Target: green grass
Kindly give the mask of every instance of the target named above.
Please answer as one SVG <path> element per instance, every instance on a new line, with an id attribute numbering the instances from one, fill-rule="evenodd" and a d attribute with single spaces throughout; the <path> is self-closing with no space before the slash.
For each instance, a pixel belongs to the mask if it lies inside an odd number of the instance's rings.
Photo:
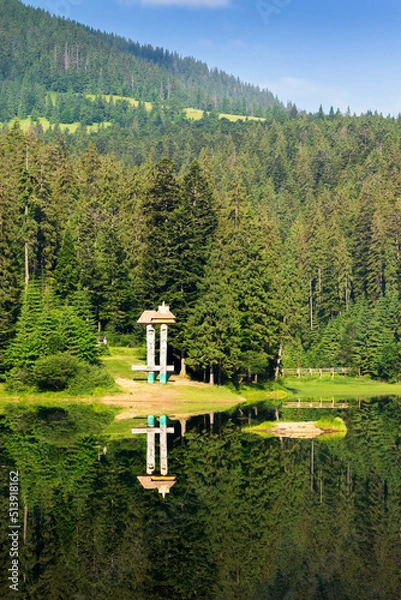
<path id="1" fill-rule="evenodd" d="M 360 398 L 365 398 L 379 396 L 397 395 L 401 396 L 401 383 L 396 383 L 392 384 L 373 380 L 363 377 L 354 377 L 336 376 L 334 379 L 328 378 L 319 379 L 293 378 L 286 377 L 281 383 L 281 388 L 288 393 L 286 400 L 289 401 L 299 398 L 303 399 L 324 398 L 344 399 L 353 397 Z"/>
<path id="2" fill-rule="evenodd" d="M 337 438 L 342 437 L 346 434 L 347 430 L 346 426 L 343 420 L 339 417 L 332 418 L 328 417 L 324 417 L 319 420 L 314 422 L 314 426 L 324 431 L 325 433 L 319 436 L 319 439 L 328 439 L 333 437 Z M 243 428 L 244 433 L 252 433 L 257 434 L 263 437 L 274 437 L 278 434 L 270 431 L 280 424 L 283 425 L 283 421 L 265 421 L 257 425 L 254 425 Z"/>
<path id="3" fill-rule="evenodd" d="M 103 95 L 102 98 L 106 99 L 108 102 L 113 101 L 124 101 L 128 102 L 132 106 L 137 107 L 140 102 L 130 97 L 126 97 L 117 95 Z M 153 106 L 151 102 L 146 102 L 146 100 L 143 104 L 146 110 L 149 112 L 152 110 Z M 87 94 L 84 96 L 92 100 L 96 100 L 96 95 L 91 94 Z"/>
<path id="4" fill-rule="evenodd" d="M 273 433 L 269 433 L 269 430 L 273 429 L 277 425 L 277 421 L 265 421 L 257 425 L 247 426 L 241 430 L 245 433 L 252 433 L 257 434 L 263 437 L 275 437 Z"/>
<path id="5" fill-rule="evenodd" d="M 199 120 L 203 118 L 204 112 L 203 110 L 191 108 L 186 108 L 185 107 L 184 112 L 187 118 L 191 120 Z"/>
<path id="6" fill-rule="evenodd" d="M 13 119 L 7 123 L 11 126 L 18 121 L 20 127 L 23 132 L 26 132 L 36 123 L 29 118 L 24 119 Z M 62 132 L 68 131 L 71 133 L 75 133 L 77 129 L 81 126 L 79 122 L 77 122 L 70 124 L 64 124 L 60 123 L 59 127 Z M 113 123 L 104 121 L 106 122 L 93 124 L 93 125 L 86 126 L 87 131 L 98 131 L 100 127 L 109 127 Z M 50 127 L 54 127 L 46 118 L 40 117 L 37 121 L 40 123 L 44 131 L 47 131 Z M 0 127 L 2 124 L 0 122 Z"/>
<path id="7" fill-rule="evenodd" d="M 39 392 L 33 389 L 18 393 L 6 391 L 4 383 L 0 383 L 0 400 L 12 402 L 22 402 L 24 401 L 29 403 L 36 402 L 42 402 L 50 405 L 68 402 L 81 401 L 83 394 L 77 395 L 68 394 L 66 391 L 57 391 Z M 95 401 L 113 393 L 119 392 L 119 388 L 116 386 L 109 388 L 96 388 L 90 393 L 84 393 L 85 398 L 89 398 Z"/>
<path id="8" fill-rule="evenodd" d="M 92 395 L 86 394 L 84 398 L 78 399 L 100 404 L 105 401 L 118 407 L 118 412 L 124 414 L 125 424 L 113 424 L 114 433 L 129 432 L 131 425 L 129 421 L 134 417 L 144 417 L 150 414 L 191 415 L 222 411 L 239 404 L 242 400 L 235 390 L 225 386 L 212 386 L 180 379 L 173 375 L 165 386 L 157 382 L 153 385 L 147 384 L 146 373 L 133 373 L 131 369 L 132 364 L 145 363 L 145 350 L 141 348 L 111 347 L 109 355 L 102 357 L 102 362 L 109 373 L 116 379 L 124 379 L 120 383 L 122 387 L 115 386 L 111 389 L 96 389 Z M 19 393 L 9 393 L 5 391 L 4 384 L 0 384 L 0 399 L 9 402 L 18 402 L 37 403 L 53 405 L 74 401 L 76 397 L 71 396 L 64 392 L 37 392 L 33 390 Z"/>
<path id="9" fill-rule="evenodd" d="M 115 347 L 110 347 L 109 349 L 110 355 L 102 356 L 102 363 L 110 374 L 115 378 L 124 378 L 133 379 L 134 374 L 131 368 L 132 364 L 145 364 L 146 360 L 146 353 L 145 349 L 141 348 Z"/>
<path id="10" fill-rule="evenodd" d="M 288 392 L 280 387 L 270 384 L 245 384 L 240 387 L 240 392 L 241 396 L 245 397 L 247 401 L 252 402 L 258 402 L 268 400 L 273 402 L 277 401 L 279 402 L 287 398 Z"/>
<path id="11" fill-rule="evenodd" d="M 258 121 L 265 121 L 266 119 L 258 117 L 222 113 L 218 115 L 220 119 L 226 119 L 232 122 L 249 120 Z M 139 101 L 129 97 L 114 95 L 104 95 L 101 97 L 108 101 L 127 101 L 131 106 L 136 107 L 139 105 Z M 203 116 L 205 111 L 193 108 L 184 108 L 183 110 L 187 119 L 192 120 L 200 120 Z M 29 117 L 25 119 L 12 119 L 7 123 L 11 126 L 18 120 L 22 131 L 27 132 L 34 122 Z M 61 131 L 68 131 L 74 134 L 80 125 L 79 121 L 71 124 L 59 124 Z M 92 132 L 98 131 L 100 127 L 109 127 L 113 123 L 104 121 L 104 122 L 86 126 L 87 131 Z M 36 121 L 40 122 L 46 132 L 51 126 L 50 122 L 45 117 L 41 117 Z M 57 92 L 49 92 L 48 95 L 54 105 L 56 102 Z M 151 111 L 153 107 L 152 102 L 142 102 L 147 112 Z M 95 101 L 96 95 L 86 93 L 85 97 Z"/>
<path id="12" fill-rule="evenodd" d="M 247 121 L 245 120 L 252 121 L 260 121 L 262 122 L 266 120 L 265 118 L 251 116 L 237 115 L 222 113 L 220 113 L 219 116 L 220 119 L 226 119 L 232 122 L 235 122 L 240 120 L 243 121 Z"/>
<path id="13" fill-rule="evenodd" d="M 347 428 L 343 420 L 339 417 L 329 418 L 331 417 L 324 417 L 315 422 L 315 425 L 320 428 L 326 430 L 334 430 L 338 432 L 346 432 Z"/>
<path id="14" fill-rule="evenodd" d="M 352 398 L 366 398 L 393 395 L 401 395 L 401 384 L 389 384 L 375 381 L 365 378 L 355 378 L 338 376 L 333 380 L 329 379 L 287 378 L 276 384 L 259 384 L 243 385 L 238 391 L 232 386 L 211 386 L 186 380 L 173 375 L 165 386 L 157 382 L 153 385 L 146 384 L 146 373 L 133 373 L 131 369 L 132 364 L 145 364 L 146 352 L 144 348 L 110 347 L 109 354 L 102 357 L 103 364 L 114 379 L 122 379 L 113 389 L 96 389 L 92 395 L 86 394 L 84 398 L 70 396 L 64 392 L 53 392 L 41 393 L 33 391 L 17 394 L 6 393 L 4 384 L 0 384 L 0 396 L 2 408 L 7 403 L 34 403 L 50 406 L 83 401 L 98 405 L 107 404 L 114 405 L 117 418 L 106 428 L 107 435 L 118 437 L 127 437 L 138 419 L 142 419 L 149 414 L 166 414 L 172 417 L 182 418 L 192 415 L 231 410 L 245 399 L 250 406 L 260 402 L 268 402 L 279 405 L 283 400 L 333 398 L 337 400 Z M 324 428 L 334 428 L 329 418 L 320 422 Z M 259 428 L 266 428 L 266 424 L 262 424 Z"/>

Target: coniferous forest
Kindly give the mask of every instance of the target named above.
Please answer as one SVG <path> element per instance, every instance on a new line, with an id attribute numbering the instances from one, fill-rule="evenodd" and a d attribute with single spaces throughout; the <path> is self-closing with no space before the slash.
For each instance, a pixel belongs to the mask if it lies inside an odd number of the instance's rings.
<path id="1" fill-rule="evenodd" d="M 401 119 L 369 113 L 357 116 L 333 110 L 309 114 L 292 105 L 285 107 L 268 92 L 249 86 L 221 72 L 209 71 L 203 63 L 98 32 L 21 5 L 17 0 L 7 0 L 0 6 L 0 207 L 0 369 L 17 387 L 33 380 L 40 386 L 51 361 L 61 354 L 67 373 L 60 370 L 55 389 L 74 372 L 78 390 L 84 361 L 94 378 L 100 378 L 93 349 L 96 331 L 118 344 L 140 343 L 143 333 L 135 323 L 141 312 L 166 301 L 178 319 L 170 338 L 176 362 L 184 358 L 193 377 L 239 381 L 255 375 L 271 377 L 280 355 L 284 367 L 344 366 L 374 377 L 394 380 L 400 376 L 401 293 Z M 183 110 L 189 107 L 204 109 L 203 118 L 191 121 Z M 243 114 L 244 120 L 235 122 L 219 117 L 219 113 Z M 65 131 L 59 124 L 78 122 L 77 128 Z M 137 104 L 105 96 L 123 96 L 137 100 Z M 18 122 L 29 117 L 31 125 L 23 128 Z M 45 129 L 39 118 L 45 116 L 51 126 Z M 86 126 L 98 123 L 96 132 Z"/>

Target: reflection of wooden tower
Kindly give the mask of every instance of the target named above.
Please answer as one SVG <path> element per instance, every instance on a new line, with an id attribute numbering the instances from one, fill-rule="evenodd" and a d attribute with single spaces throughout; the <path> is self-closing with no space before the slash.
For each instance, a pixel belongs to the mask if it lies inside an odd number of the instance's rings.
<path id="1" fill-rule="evenodd" d="M 175 475 L 168 475 L 167 452 L 167 433 L 174 433 L 174 427 L 167 427 L 167 416 L 160 416 L 160 428 L 155 428 L 155 419 L 152 415 L 148 417 L 148 424 L 147 428 L 132 428 L 132 434 L 147 434 L 147 475 L 137 477 L 145 489 L 153 489 L 157 488 L 164 498 L 174 484 L 176 479 Z M 155 436 L 158 432 L 160 436 L 160 475 L 154 475 L 155 465 Z"/>
<path id="2" fill-rule="evenodd" d="M 167 383 L 167 372 L 171 372 L 175 369 L 173 365 L 167 365 L 167 325 L 175 323 L 175 316 L 170 312 L 169 307 L 163 301 L 163 305 L 159 306 L 157 311 L 144 311 L 136 323 L 146 325 L 147 347 L 147 364 L 145 368 L 143 365 L 132 365 L 132 371 L 146 371 L 148 374 L 148 383 L 155 383 L 156 373 L 160 372 L 160 383 Z M 160 364 L 155 366 L 155 325 L 160 325 Z"/>

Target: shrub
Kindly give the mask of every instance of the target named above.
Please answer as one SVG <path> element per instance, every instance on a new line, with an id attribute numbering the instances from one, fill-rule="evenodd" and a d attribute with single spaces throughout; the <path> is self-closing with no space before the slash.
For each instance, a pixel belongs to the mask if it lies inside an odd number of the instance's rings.
<path id="1" fill-rule="evenodd" d="M 66 388 L 69 383 L 77 374 L 80 368 L 80 364 L 77 358 L 73 356 L 68 352 L 64 352 L 43 357 L 35 362 L 32 372 L 32 377 L 34 382 L 40 391 L 51 390 L 62 390 Z"/>
<path id="2" fill-rule="evenodd" d="M 69 392 L 74 395 L 78 395 L 91 393 L 96 388 L 108 388 L 114 385 L 114 380 L 110 374 L 101 366 L 92 365 L 81 363 L 78 371 L 69 382 L 68 387 Z"/>
<path id="3" fill-rule="evenodd" d="M 7 392 L 18 393 L 26 391 L 33 387 L 34 383 L 32 379 L 32 375 L 27 369 L 16 367 L 9 371 L 6 375 L 6 379 L 5 388 Z"/>

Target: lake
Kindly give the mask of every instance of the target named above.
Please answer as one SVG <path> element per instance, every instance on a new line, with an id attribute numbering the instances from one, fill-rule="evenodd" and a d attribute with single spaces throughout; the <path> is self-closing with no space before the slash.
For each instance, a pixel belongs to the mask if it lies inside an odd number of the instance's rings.
<path id="1" fill-rule="evenodd" d="M 348 427 L 346 436 L 310 439 L 268 438 L 243 432 L 243 426 L 257 421 L 255 413 L 239 411 L 230 418 L 224 413 L 214 415 L 212 428 L 209 415 L 188 420 L 184 439 L 179 422 L 169 439 L 169 472 L 177 475 L 177 482 L 164 499 L 156 490 L 144 490 L 137 479 L 146 469 L 146 436 L 109 441 L 103 433 L 114 413 L 76 404 L 53 407 L 10 405 L 0 417 L 1 501 L 2 526 L 0 530 L 1 598 L 121 600 L 215 600 L 324 600 L 396 600 L 401 598 L 401 401 L 392 397 L 352 403 L 348 409 L 283 409 L 285 419 L 312 421 L 325 415 L 342 417 Z M 258 420 L 267 416 L 259 409 Z"/>

